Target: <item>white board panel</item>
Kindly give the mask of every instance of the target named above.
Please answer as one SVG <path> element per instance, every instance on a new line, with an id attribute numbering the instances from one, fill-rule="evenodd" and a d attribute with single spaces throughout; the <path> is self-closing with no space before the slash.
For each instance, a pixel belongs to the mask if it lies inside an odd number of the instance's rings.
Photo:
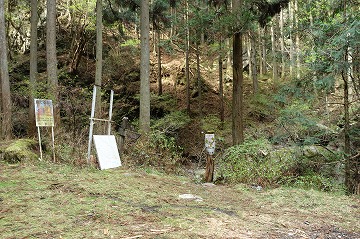
<path id="1" fill-rule="evenodd" d="M 114 168 L 121 166 L 121 163 L 115 137 L 114 135 L 94 135 L 93 137 L 99 163 L 100 167 L 101 170 L 105 169 Z"/>

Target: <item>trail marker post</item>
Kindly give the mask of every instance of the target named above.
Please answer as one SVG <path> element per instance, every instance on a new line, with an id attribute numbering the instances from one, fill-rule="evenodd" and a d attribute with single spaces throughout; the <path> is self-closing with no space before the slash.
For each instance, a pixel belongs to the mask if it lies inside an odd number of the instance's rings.
<path id="1" fill-rule="evenodd" d="M 205 147 L 208 154 L 207 157 L 206 162 L 205 177 L 205 181 L 208 182 L 212 182 L 213 180 L 214 168 L 214 164 L 213 155 L 215 151 L 215 137 L 214 133 L 208 132 L 210 133 L 205 134 Z"/>

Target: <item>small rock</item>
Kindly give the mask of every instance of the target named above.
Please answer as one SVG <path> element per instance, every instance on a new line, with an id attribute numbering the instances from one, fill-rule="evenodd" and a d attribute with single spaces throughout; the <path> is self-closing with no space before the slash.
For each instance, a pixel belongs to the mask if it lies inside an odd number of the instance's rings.
<path id="1" fill-rule="evenodd" d="M 213 183 L 203 183 L 202 185 L 205 187 L 214 187 L 217 186 Z"/>
<path id="2" fill-rule="evenodd" d="M 179 195 L 180 200 L 181 199 L 192 200 L 199 202 L 203 201 L 204 200 L 200 197 L 195 195 L 189 194 L 183 194 Z"/>

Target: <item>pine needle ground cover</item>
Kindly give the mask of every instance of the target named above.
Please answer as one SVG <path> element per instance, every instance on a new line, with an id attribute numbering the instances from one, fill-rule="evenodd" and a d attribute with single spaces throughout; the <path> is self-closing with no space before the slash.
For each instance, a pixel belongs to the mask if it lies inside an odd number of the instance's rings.
<path id="1" fill-rule="evenodd" d="M 360 238 L 360 197 L 348 196 L 316 191 L 290 188 L 260 189 L 238 184 L 229 186 L 206 184 L 197 184 L 187 177 L 165 175 L 152 171 L 133 170 L 121 168 L 103 171 L 88 167 L 82 168 L 45 162 L 10 164 L 0 161 L 0 238 L 8 239 L 13 238 Z M 184 199 L 178 196 L 187 194 L 195 195 L 195 197 Z"/>

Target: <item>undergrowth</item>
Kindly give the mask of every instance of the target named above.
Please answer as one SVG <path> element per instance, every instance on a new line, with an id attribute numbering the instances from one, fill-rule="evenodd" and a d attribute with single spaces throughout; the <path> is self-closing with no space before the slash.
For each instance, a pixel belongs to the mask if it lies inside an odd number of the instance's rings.
<path id="1" fill-rule="evenodd" d="M 258 139 L 256 140 L 249 140 L 240 145 L 234 146 L 227 149 L 224 155 L 219 161 L 219 172 L 225 181 L 235 183 L 242 183 L 272 187 L 281 185 L 326 191 L 334 191 L 343 190 L 342 186 L 342 176 L 341 163 L 342 155 L 337 153 L 332 152 L 322 146 L 288 147 L 274 149 L 268 140 L 264 139 Z"/>

